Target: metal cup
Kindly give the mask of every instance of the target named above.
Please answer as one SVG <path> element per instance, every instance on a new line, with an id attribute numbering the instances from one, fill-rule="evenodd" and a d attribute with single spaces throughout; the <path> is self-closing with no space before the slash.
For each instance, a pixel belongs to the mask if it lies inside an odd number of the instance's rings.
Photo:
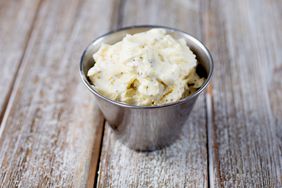
<path id="1" fill-rule="evenodd" d="M 86 49 L 81 57 L 80 68 L 80 74 L 83 81 L 86 86 L 94 95 L 98 105 L 108 123 L 112 128 L 116 138 L 132 149 L 140 151 L 150 151 L 162 148 L 171 144 L 181 135 L 182 128 L 190 113 L 198 96 L 207 86 L 211 78 L 213 70 L 213 61 L 211 55 L 206 47 L 198 40 L 186 33 L 175 29 L 161 26 L 150 26 L 135 26 L 123 28 L 106 34 L 93 41 Z M 164 29 L 175 38 L 183 38 L 186 40 L 187 44 L 196 56 L 198 62 L 197 73 L 205 76 L 206 79 L 202 86 L 193 94 L 179 101 L 167 104 L 156 106 L 135 106 L 112 100 L 105 97 L 98 93 L 87 77 L 87 72 L 95 63 L 92 56 L 98 50 L 102 43 L 113 44 L 121 40 L 127 34 L 133 34 L 146 31 L 153 28 L 160 28 Z"/>

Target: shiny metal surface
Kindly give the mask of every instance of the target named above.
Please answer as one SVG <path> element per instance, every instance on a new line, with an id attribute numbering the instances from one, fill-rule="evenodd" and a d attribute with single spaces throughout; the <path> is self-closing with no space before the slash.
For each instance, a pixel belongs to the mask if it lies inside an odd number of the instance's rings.
<path id="1" fill-rule="evenodd" d="M 205 89 L 209 82 L 213 71 L 213 63 L 211 55 L 205 46 L 195 38 L 181 31 L 174 29 L 161 26 L 135 26 L 131 27 L 123 28 L 122 29 L 108 33 L 98 38 L 89 45 L 84 52 L 81 58 L 80 67 L 80 72 L 83 82 L 91 92 L 95 95 L 98 105 L 106 119 L 114 131 L 116 137 L 123 143 L 134 150 L 145 151 L 150 151 L 170 145 L 179 137 L 184 123 L 187 119 L 199 94 Z M 95 63 L 92 56 L 98 49 L 102 43 L 112 44 L 119 41 L 128 33 L 132 34 L 145 31 L 152 28 L 161 28 L 166 29 L 169 34 L 176 38 L 185 38 L 190 49 L 196 54 L 198 62 L 206 72 L 206 80 L 202 87 L 195 93 L 177 102 L 158 106 L 136 106 L 128 105 L 124 103 L 111 100 L 99 94 L 91 84 L 87 78 L 87 72 Z"/>

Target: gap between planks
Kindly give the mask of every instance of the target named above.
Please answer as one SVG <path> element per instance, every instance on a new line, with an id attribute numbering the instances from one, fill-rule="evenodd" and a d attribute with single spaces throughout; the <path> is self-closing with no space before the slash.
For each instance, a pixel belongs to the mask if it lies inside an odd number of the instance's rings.
<path id="1" fill-rule="evenodd" d="M 103 118 L 102 123 L 104 125 L 98 127 L 100 128 L 96 131 L 92 152 L 92 155 L 90 165 L 89 173 L 87 182 L 87 186 L 88 188 L 96 186 L 98 178 L 99 172 L 99 165 L 102 149 L 104 133 L 106 121 Z"/>
<path id="2" fill-rule="evenodd" d="M 213 172 L 215 168 L 214 169 L 214 165 L 218 165 L 217 166 L 216 170 L 220 171 L 219 162 L 218 164 L 214 164 L 213 161 L 214 161 L 213 158 L 218 156 L 217 151 L 218 153 L 218 150 L 216 145 L 214 142 L 216 136 L 214 130 L 212 129 L 215 129 L 215 126 L 213 122 L 213 106 L 212 85 L 210 82 L 210 84 L 207 88 L 205 101 L 206 103 L 206 121 L 207 141 L 207 165 L 208 181 L 208 185 L 210 188 L 214 188 L 215 177 Z"/>

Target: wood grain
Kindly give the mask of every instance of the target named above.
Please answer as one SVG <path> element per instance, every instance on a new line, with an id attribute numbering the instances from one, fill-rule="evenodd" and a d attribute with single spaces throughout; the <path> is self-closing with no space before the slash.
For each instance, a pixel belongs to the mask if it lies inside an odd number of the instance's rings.
<path id="1" fill-rule="evenodd" d="M 5 1 L 1 0 L 0 3 L 0 25 L 1 23 L 0 32 L 0 72 L 0 123 L 1 123 L 14 83 L 15 78 L 28 42 L 32 29 L 33 24 L 40 4 L 40 0 L 36 1 L 31 0 L 13 1 Z"/>
<path id="2" fill-rule="evenodd" d="M 107 1 L 99 0 L 94 3 L 90 0 L 79 1 L 75 0 L 65 0 L 59 1 L 51 0 L 42 2 L 23 60 L 8 107 L 1 126 L 0 149 L 0 187 L 85 187 L 90 185 L 95 174 L 91 173 L 96 167 L 101 139 L 103 119 L 94 102 L 93 97 L 82 84 L 79 75 L 79 62 L 83 49 L 97 36 L 107 31 L 110 27 L 113 1 Z"/>
<path id="3" fill-rule="evenodd" d="M 281 34 L 282 26 L 281 1 L 265 1 L 261 0 L 235 1 L 211 0 L 203 9 L 204 40 L 214 56 L 215 64 L 215 75 L 207 99 L 209 131 L 210 177 L 211 187 L 282 187 L 282 111 L 281 107 L 282 101 L 282 86 L 281 82 L 282 72 L 282 39 Z"/>
<path id="4" fill-rule="evenodd" d="M 124 0 L 81 0 L 68 0 L 8 1 L 0 0 L 0 120 L 1 124 L 0 135 L 0 187 L 92 187 L 96 179 L 98 187 L 282 187 L 282 34 L 282 2 L 278 0 L 246 0 L 235 1 L 213 0 L 206 1 L 186 0 L 138 0 L 134 1 Z M 214 77 L 206 95 L 200 96 L 184 128 L 181 138 L 173 145 L 162 150 L 148 153 L 138 153 L 127 148 L 114 138 L 112 130 L 107 125 L 102 139 L 104 120 L 94 102 L 93 97 L 81 83 L 78 72 L 78 63 L 83 49 L 97 36 L 118 27 L 138 24 L 154 24 L 174 27 L 188 32 L 205 43 L 211 51 L 215 61 Z"/>
<path id="5" fill-rule="evenodd" d="M 102 153 L 100 163 L 98 181 L 97 187 L 208 187 L 206 135 L 206 124 L 205 101 L 203 95 L 198 100 L 193 111 L 186 124 L 181 139 L 173 145 L 163 150 L 147 153 L 139 153 L 129 149 L 125 146 L 121 144 L 115 139 L 109 126 L 105 127 L 105 133 L 103 141 Z M 161 0 L 153 1 L 147 1 L 140 0 L 136 1 L 124 1 L 121 7 L 121 17 L 118 22 L 123 26 L 141 24 L 152 24 L 165 25 L 178 28 L 189 32 L 199 38 L 201 38 L 200 13 L 200 5 L 198 1 L 186 1 L 182 0 L 172 1 L 165 1 Z"/>

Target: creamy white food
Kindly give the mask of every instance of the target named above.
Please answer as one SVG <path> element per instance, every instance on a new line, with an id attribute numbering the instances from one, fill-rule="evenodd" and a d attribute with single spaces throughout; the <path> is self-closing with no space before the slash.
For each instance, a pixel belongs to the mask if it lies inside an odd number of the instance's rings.
<path id="1" fill-rule="evenodd" d="M 112 45 L 102 44 L 99 50 L 93 56 L 95 64 L 88 72 L 88 76 L 97 91 L 107 98 L 133 105 L 144 106 L 159 105 L 178 101 L 194 92 L 202 85 L 204 78 L 200 79 L 195 70 L 197 63 L 196 57 L 186 44 L 185 39 L 175 39 L 163 29 L 152 29 L 146 32 L 139 33 L 132 35 L 128 34 L 119 42 Z"/>

